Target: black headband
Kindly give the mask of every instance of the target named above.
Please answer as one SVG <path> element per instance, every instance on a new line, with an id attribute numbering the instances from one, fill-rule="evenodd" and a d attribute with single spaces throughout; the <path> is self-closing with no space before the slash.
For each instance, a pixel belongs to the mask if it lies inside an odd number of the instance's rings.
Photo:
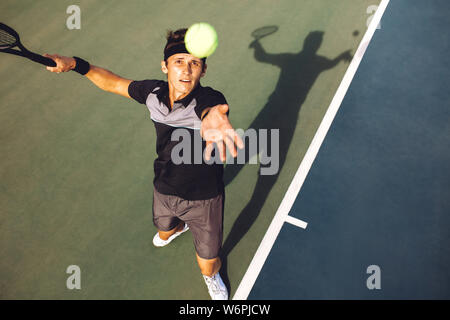
<path id="1" fill-rule="evenodd" d="M 166 60 L 171 56 L 175 54 L 182 53 L 186 53 L 190 54 L 187 50 L 184 42 L 180 42 L 164 50 L 164 60 Z M 201 59 L 205 64 L 206 61 L 206 57 Z"/>
<path id="2" fill-rule="evenodd" d="M 166 60 L 171 56 L 178 53 L 189 53 L 186 48 L 184 42 L 180 42 L 164 50 L 164 60 Z"/>

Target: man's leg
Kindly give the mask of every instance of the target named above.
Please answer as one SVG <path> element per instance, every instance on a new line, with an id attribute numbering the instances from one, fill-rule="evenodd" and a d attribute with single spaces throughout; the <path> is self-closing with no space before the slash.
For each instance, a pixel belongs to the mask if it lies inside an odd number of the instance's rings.
<path id="1" fill-rule="evenodd" d="M 175 233 L 179 231 L 183 230 L 185 223 L 182 221 L 180 221 L 179 225 L 173 229 L 168 231 L 164 231 L 158 230 L 159 236 L 161 239 L 165 241 L 166 240 Z"/>
<path id="2" fill-rule="evenodd" d="M 208 288 L 209 293 L 212 299 L 217 300 L 224 300 L 228 299 L 228 294 L 227 289 L 220 276 L 221 261 L 218 257 L 222 242 L 223 232 L 223 218 L 224 196 L 225 195 L 221 194 L 211 199 L 195 201 L 189 201 L 189 207 L 185 208 L 186 212 L 179 217 L 187 222 L 190 228 L 193 237 L 197 260 L 201 273 Z"/>
<path id="3" fill-rule="evenodd" d="M 200 257 L 196 254 L 198 264 L 200 268 L 202 274 L 206 276 L 211 277 L 219 272 L 219 271 L 221 267 L 221 261 L 219 257 L 218 257 L 211 259 L 204 259 Z"/>
<path id="4" fill-rule="evenodd" d="M 169 195 L 160 194 L 154 187 L 153 192 L 153 222 L 156 227 L 158 231 L 153 240 L 153 244 L 158 247 L 166 246 L 173 239 L 169 240 L 170 237 L 174 238 L 177 236 L 172 237 L 175 233 L 188 230 L 188 228 L 185 229 L 185 222 L 181 219 L 176 216 L 176 203 L 177 197 Z"/>
<path id="5" fill-rule="evenodd" d="M 228 300 L 228 293 L 227 289 L 220 276 L 219 271 L 221 267 L 221 261 L 219 257 L 211 259 L 205 259 L 201 258 L 198 254 L 196 254 L 198 263 L 199 266 L 210 295 L 213 300 Z"/>

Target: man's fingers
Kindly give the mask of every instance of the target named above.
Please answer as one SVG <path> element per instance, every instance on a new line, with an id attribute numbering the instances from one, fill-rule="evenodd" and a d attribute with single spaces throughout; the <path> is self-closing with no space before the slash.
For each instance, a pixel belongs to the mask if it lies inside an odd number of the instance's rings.
<path id="1" fill-rule="evenodd" d="M 235 145 L 233 141 L 229 136 L 225 136 L 224 141 L 226 145 L 226 146 L 230 152 L 233 157 L 236 157 L 237 155 L 237 151 L 235 147 Z"/>
<path id="2" fill-rule="evenodd" d="M 55 67 L 51 67 L 47 66 L 46 69 L 52 72 L 54 72 L 59 73 L 68 71 L 71 69 L 67 69 L 67 64 L 63 57 L 57 54 L 50 54 L 44 53 L 46 54 L 42 55 L 53 60 L 56 64 L 56 66 Z"/>
<path id="3" fill-rule="evenodd" d="M 243 149 L 244 145 L 244 144 L 241 138 L 234 129 L 228 129 L 227 131 L 226 129 L 225 141 L 227 145 L 228 148 L 233 156 L 234 157 L 238 156 L 237 155 L 237 151 L 235 147 L 236 145 L 239 149 Z"/>
<path id="4" fill-rule="evenodd" d="M 57 55 L 53 54 L 53 55 L 45 53 L 44 55 L 43 53 L 43 56 L 51 59 L 57 64 L 55 67 L 51 67 L 47 66 L 46 69 L 52 72 L 56 72 L 58 73 L 61 71 L 58 68 L 58 64 L 56 60 L 55 60 L 57 57 Z"/>
<path id="5" fill-rule="evenodd" d="M 212 141 L 208 141 L 207 140 L 206 145 L 204 152 L 204 156 L 206 161 L 209 161 L 211 158 L 211 154 L 214 149 L 214 144 Z M 221 161 L 224 162 L 225 162 L 226 158 L 225 149 L 225 145 L 223 141 L 218 141 L 220 142 L 216 142 L 217 147 L 219 152 Z"/>
<path id="6" fill-rule="evenodd" d="M 221 161 L 224 162 L 226 161 L 225 144 L 223 141 L 216 143 L 219 151 Z"/>
<path id="7" fill-rule="evenodd" d="M 220 153 L 222 161 L 226 161 L 226 156 L 225 153 L 227 148 L 233 157 L 237 157 L 237 151 L 236 146 L 240 149 L 244 148 L 244 144 L 240 136 L 233 129 L 219 130 L 214 129 L 210 129 L 203 132 L 204 133 L 203 137 L 206 141 L 207 152 L 205 152 L 205 159 L 209 161 L 213 146 L 213 142 L 217 143 Z M 221 151 L 222 147 L 224 149 Z"/>
<path id="8" fill-rule="evenodd" d="M 206 161 L 209 161 L 211 159 L 211 155 L 214 148 L 213 142 L 211 141 L 206 141 L 206 146 L 204 152 L 204 156 Z"/>
<path id="9" fill-rule="evenodd" d="M 43 56 L 51 59 L 55 61 L 56 63 L 56 59 L 60 57 L 59 56 L 55 54 L 51 55 L 51 54 L 44 53 L 46 54 L 43 54 Z"/>
<path id="10" fill-rule="evenodd" d="M 234 131 L 234 142 L 239 149 L 243 149 L 244 148 L 244 144 L 240 136 Z"/>
<path id="11" fill-rule="evenodd" d="M 49 58 L 53 59 L 52 58 L 52 56 L 50 54 L 44 53 L 43 56 Z M 46 69 L 50 71 L 51 71 L 55 68 L 53 67 L 51 67 L 47 66 Z"/>

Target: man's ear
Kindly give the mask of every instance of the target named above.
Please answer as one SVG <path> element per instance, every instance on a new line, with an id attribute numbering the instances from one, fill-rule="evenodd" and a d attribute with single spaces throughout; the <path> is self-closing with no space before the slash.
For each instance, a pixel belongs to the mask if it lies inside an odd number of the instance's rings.
<path id="1" fill-rule="evenodd" d="M 161 60 L 161 66 L 162 72 L 166 74 L 168 73 L 168 69 L 166 63 L 167 62 L 163 60 L 162 62 Z"/>
<path id="2" fill-rule="evenodd" d="M 200 77 L 201 77 L 205 76 L 207 68 L 207 64 L 205 63 L 201 74 Z"/>

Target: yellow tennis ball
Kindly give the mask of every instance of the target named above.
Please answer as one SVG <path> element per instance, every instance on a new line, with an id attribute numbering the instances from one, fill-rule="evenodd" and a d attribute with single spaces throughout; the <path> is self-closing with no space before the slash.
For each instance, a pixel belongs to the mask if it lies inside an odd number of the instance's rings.
<path id="1" fill-rule="evenodd" d="M 210 24 L 206 23 L 196 23 L 190 26 L 185 35 L 185 42 L 186 48 L 189 52 L 191 54 L 199 58 L 207 57 L 213 54 L 218 44 L 218 39 L 217 34 L 215 30 Z"/>

